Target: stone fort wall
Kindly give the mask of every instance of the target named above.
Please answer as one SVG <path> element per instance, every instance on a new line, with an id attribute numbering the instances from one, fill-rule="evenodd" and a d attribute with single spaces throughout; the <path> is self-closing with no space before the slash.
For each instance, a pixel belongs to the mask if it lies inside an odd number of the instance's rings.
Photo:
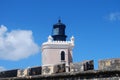
<path id="1" fill-rule="evenodd" d="M 62 72 L 58 73 L 46 74 L 32 75 L 34 76 L 30 75 L 24 76 L 20 77 L 22 76 L 3 78 L 5 77 L 1 78 L 0 79 L 1 80 L 120 80 L 120 59 L 108 59 L 104 60 L 100 60 L 99 62 L 99 66 L 98 70 L 94 70 L 92 63 L 93 65 L 93 61 L 90 61 L 89 62 L 89 63 L 87 63 L 89 65 L 85 65 L 89 67 L 86 68 L 85 66 L 86 69 L 82 68 L 83 65 L 82 64 L 86 63 L 88 61 L 83 61 L 85 62 L 79 63 L 73 63 L 71 68 L 69 69 L 71 69 L 70 72 Z"/>

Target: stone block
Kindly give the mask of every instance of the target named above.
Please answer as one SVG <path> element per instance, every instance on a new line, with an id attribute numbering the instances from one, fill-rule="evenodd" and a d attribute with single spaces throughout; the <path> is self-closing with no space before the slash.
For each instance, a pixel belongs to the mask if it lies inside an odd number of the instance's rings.
<path id="1" fill-rule="evenodd" d="M 31 76 L 36 75 L 40 75 L 41 73 L 42 67 L 40 66 L 35 66 L 37 67 L 33 67 L 29 68 L 29 75 Z"/>
<path id="2" fill-rule="evenodd" d="M 55 65 L 52 65 L 42 66 L 42 72 L 43 76 L 45 74 L 51 74 L 58 73 L 65 72 L 65 64 L 59 64 Z"/>
<path id="3" fill-rule="evenodd" d="M 70 72 L 74 72 L 81 71 L 93 70 L 94 68 L 94 64 L 93 60 L 89 60 L 85 61 L 76 63 L 71 63 L 70 66 Z"/>
<path id="4" fill-rule="evenodd" d="M 107 59 L 105 60 L 100 60 L 99 63 L 98 68 L 99 66 L 99 70 L 117 70 L 115 69 L 120 70 L 120 59 Z"/>

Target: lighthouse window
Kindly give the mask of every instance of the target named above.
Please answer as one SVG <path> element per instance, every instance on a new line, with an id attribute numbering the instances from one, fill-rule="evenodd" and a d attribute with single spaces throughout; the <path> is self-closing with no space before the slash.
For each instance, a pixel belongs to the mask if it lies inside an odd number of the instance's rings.
<path id="1" fill-rule="evenodd" d="M 61 53 L 61 60 L 65 60 L 65 52 L 63 50 Z"/>
<path id="2" fill-rule="evenodd" d="M 54 35 L 58 35 L 59 33 L 59 28 L 55 28 L 54 31 Z"/>

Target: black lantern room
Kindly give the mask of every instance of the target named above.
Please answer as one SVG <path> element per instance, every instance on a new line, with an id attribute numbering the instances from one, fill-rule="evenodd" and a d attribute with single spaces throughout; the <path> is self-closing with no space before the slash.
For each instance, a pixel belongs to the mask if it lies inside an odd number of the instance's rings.
<path id="1" fill-rule="evenodd" d="M 58 23 L 57 23 L 53 25 L 53 29 L 52 36 L 54 41 L 66 41 L 66 37 L 67 37 L 65 34 L 65 28 L 66 28 L 65 24 L 61 23 L 61 20 L 58 20 Z"/>

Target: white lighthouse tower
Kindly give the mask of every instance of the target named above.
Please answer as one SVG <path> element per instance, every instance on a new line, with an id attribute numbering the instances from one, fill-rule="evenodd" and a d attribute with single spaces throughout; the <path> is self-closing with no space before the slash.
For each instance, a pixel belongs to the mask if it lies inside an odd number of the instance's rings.
<path id="1" fill-rule="evenodd" d="M 74 46 L 74 37 L 71 37 L 70 41 L 66 41 L 66 37 L 67 37 L 65 34 L 65 28 L 66 28 L 65 24 L 61 23 L 61 20 L 59 20 L 57 21 L 59 22 L 54 25 L 53 26 L 52 36 L 50 36 L 48 37 L 48 41 L 43 43 L 42 46 L 42 66 L 53 65 L 64 63 L 65 63 L 66 67 L 66 71 L 68 72 L 67 67 L 69 67 L 69 66 L 72 61 L 72 50 Z"/>

